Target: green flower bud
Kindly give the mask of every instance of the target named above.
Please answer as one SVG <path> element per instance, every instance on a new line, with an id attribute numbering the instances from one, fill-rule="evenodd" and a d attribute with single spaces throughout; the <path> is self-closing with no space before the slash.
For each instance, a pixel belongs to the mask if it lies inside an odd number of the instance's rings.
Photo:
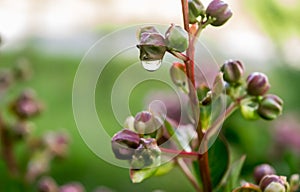
<path id="1" fill-rule="evenodd" d="M 134 132 L 127 129 L 123 129 L 114 135 L 111 142 L 112 142 L 112 149 L 116 158 L 124 160 L 128 160 L 132 158 L 133 154 L 135 153 L 135 149 L 137 149 L 140 143 L 140 138 L 138 134 Z"/>
<path id="2" fill-rule="evenodd" d="M 131 160 L 131 167 L 134 169 L 141 169 L 147 167 L 158 166 L 160 163 L 160 159 L 161 151 L 157 145 L 156 140 L 152 138 L 148 138 L 148 139 L 141 138 L 141 142 L 140 146 L 136 149 L 135 154 L 134 154 L 132 159 Z"/>
<path id="3" fill-rule="evenodd" d="M 263 165 L 256 166 L 254 170 L 254 179 L 257 184 L 259 184 L 260 180 L 265 176 L 267 175 L 271 175 L 276 173 L 274 168 L 271 166 L 267 164 L 261 164 Z"/>
<path id="4" fill-rule="evenodd" d="M 290 185 L 291 191 L 297 191 L 299 189 L 300 185 L 300 175 L 298 174 L 293 174 L 292 176 L 291 174 L 290 181 Z"/>
<path id="5" fill-rule="evenodd" d="M 282 99 L 277 96 L 272 94 L 267 94 L 269 95 L 265 95 L 259 104 L 258 113 L 263 119 L 268 120 L 272 120 L 276 118 L 282 113 L 283 103 Z"/>
<path id="6" fill-rule="evenodd" d="M 185 73 L 186 69 L 185 65 L 183 64 L 178 62 L 174 62 L 170 69 L 170 75 L 173 82 L 176 86 L 181 87 L 186 87 L 187 85 L 187 77 Z"/>
<path id="7" fill-rule="evenodd" d="M 231 10 L 228 8 L 228 4 L 220 0 L 213 0 L 208 6 L 206 10 L 206 12 L 207 16 L 212 18 L 213 19 L 214 19 L 211 24 L 211 25 L 216 26 L 220 26 L 224 24 L 231 18 L 232 14 Z"/>
<path id="8" fill-rule="evenodd" d="M 190 0 L 188 1 L 189 13 L 189 23 L 192 24 L 196 23 L 197 21 L 197 17 L 201 15 L 201 16 L 205 14 L 205 12 L 203 4 L 198 0 Z"/>
<path id="9" fill-rule="evenodd" d="M 259 72 L 255 72 L 251 74 L 250 74 L 247 79 L 247 91 L 249 95 L 256 96 L 264 95 L 269 90 L 270 86 L 268 79 L 268 77 L 264 74 Z"/>
<path id="10" fill-rule="evenodd" d="M 257 112 L 258 107 L 258 103 L 252 100 L 246 100 L 242 102 L 240 107 L 241 113 L 244 118 L 248 120 L 255 120 L 259 118 L 259 116 Z"/>
<path id="11" fill-rule="evenodd" d="M 244 73 L 244 67 L 242 63 L 240 61 L 236 60 L 229 60 L 225 62 L 221 68 L 221 70 L 223 73 L 223 79 L 230 84 L 235 84 L 239 83 L 240 80 Z"/>
<path id="12" fill-rule="evenodd" d="M 265 192 L 286 192 L 289 187 L 285 177 L 274 175 L 265 175 L 261 180 L 259 185 L 262 191 Z"/>
<path id="13" fill-rule="evenodd" d="M 165 35 L 166 43 L 168 49 L 174 50 L 180 52 L 181 52 L 185 51 L 188 47 L 189 42 L 188 41 L 188 33 L 180 26 L 172 24 L 167 31 Z"/>
<path id="14" fill-rule="evenodd" d="M 134 123 L 134 127 L 137 132 L 137 133 L 142 134 L 149 134 L 153 133 L 162 126 L 162 122 L 160 122 L 159 118 L 158 118 L 151 113 L 152 112 L 146 111 L 141 111 L 143 112 L 139 112 L 135 117 Z"/>
<path id="15" fill-rule="evenodd" d="M 166 47 L 164 37 L 159 33 L 157 31 L 154 27 L 144 27 L 139 30 L 138 37 L 140 42 L 137 46 L 140 50 L 140 60 L 143 61 L 153 61 L 162 60 L 166 51 Z"/>

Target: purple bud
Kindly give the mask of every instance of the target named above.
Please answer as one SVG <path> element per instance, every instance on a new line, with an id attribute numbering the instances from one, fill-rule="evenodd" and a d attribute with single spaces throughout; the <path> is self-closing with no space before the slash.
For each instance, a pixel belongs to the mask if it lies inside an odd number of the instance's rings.
<path id="1" fill-rule="evenodd" d="M 43 177 L 38 183 L 38 192 L 58 192 L 58 187 L 56 183 L 53 178 L 49 177 Z"/>
<path id="2" fill-rule="evenodd" d="M 271 175 L 276 173 L 274 168 L 267 164 L 261 164 L 263 165 L 256 166 L 254 170 L 254 178 L 256 183 L 259 184 L 260 180 L 266 175 Z"/>
<path id="3" fill-rule="evenodd" d="M 35 99 L 35 95 L 33 91 L 31 90 L 25 90 L 12 104 L 11 106 L 12 110 L 19 118 L 23 119 L 33 117 L 37 115 L 41 112 L 42 108 L 40 103 Z"/>
<path id="4" fill-rule="evenodd" d="M 165 40 L 163 36 L 159 33 L 157 31 L 154 27 L 145 27 L 140 29 L 138 33 L 138 37 L 140 42 L 137 46 L 140 50 L 140 60 L 143 61 L 151 61 L 162 60 L 167 49 L 166 50 Z"/>
<path id="5" fill-rule="evenodd" d="M 269 80 L 268 82 L 268 77 L 264 74 L 259 72 L 255 72 L 251 74 L 250 74 L 247 79 L 247 91 L 249 95 L 256 96 L 260 96 L 266 94 L 270 87 Z"/>
<path id="6" fill-rule="evenodd" d="M 286 182 L 286 178 L 284 177 L 279 176 L 275 175 L 265 175 L 261 180 L 259 184 L 260 188 L 263 192 L 286 192 L 288 187 L 288 183 Z"/>
<path id="7" fill-rule="evenodd" d="M 140 138 L 138 134 L 132 131 L 127 129 L 123 129 L 114 135 L 111 142 L 112 142 L 112 149 L 117 159 L 128 160 L 132 158 L 132 156 L 139 145 L 140 141 Z"/>
<path id="8" fill-rule="evenodd" d="M 144 111 L 137 113 L 135 117 L 134 126 L 135 130 L 140 134 L 149 134 L 153 133 L 162 126 L 163 123 L 160 122 L 159 118 L 158 118 L 151 113 L 152 112 L 147 111 Z"/>
<path id="9" fill-rule="evenodd" d="M 227 82 L 231 84 L 234 84 L 239 83 L 240 80 L 244 73 L 244 67 L 242 63 L 240 61 L 236 60 L 229 60 L 225 62 L 221 68 L 221 70 L 223 73 L 223 79 Z"/>
<path id="10" fill-rule="evenodd" d="M 269 94 L 264 96 L 259 105 L 258 112 L 258 113 L 263 119 L 268 120 L 272 120 L 276 118 L 282 113 L 283 103 L 282 99 L 277 96 L 272 94 Z"/>
<path id="11" fill-rule="evenodd" d="M 65 157 L 67 153 L 69 144 L 69 136 L 65 133 L 59 133 L 51 132 L 47 134 L 46 133 L 44 140 L 50 152 L 54 155 L 60 157 Z"/>
<path id="12" fill-rule="evenodd" d="M 208 6 L 206 10 L 206 13 L 208 17 L 212 17 L 214 19 L 211 24 L 211 25 L 216 26 L 220 26 L 224 24 L 231 18 L 232 14 L 231 10 L 228 8 L 228 4 L 220 0 L 213 0 Z"/>
<path id="13" fill-rule="evenodd" d="M 83 186 L 81 184 L 77 182 L 72 182 L 74 183 L 67 184 L 60 187 L 59 192 L 85 192 L 85 190 Z"/>

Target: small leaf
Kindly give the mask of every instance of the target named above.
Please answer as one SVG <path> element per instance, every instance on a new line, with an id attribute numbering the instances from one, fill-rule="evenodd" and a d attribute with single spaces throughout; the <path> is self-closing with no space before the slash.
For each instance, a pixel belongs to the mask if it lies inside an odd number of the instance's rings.
<path id="1" fill-rule="evenodd" d="M 223 177 L 222 182 L 224 185 L 221 187 L 222 191 L 230 192 L 239 185 L 238 182 L 239 176 L 243 165 L 246 158 L 245 154 L 244 156 L 232 163 L 226 175 Z"/>
<path id="2" fill-rule="evenodd" d="M 171 162 L 168 162 L 164 164 L 162 164 L 159 168 L 158 166 L 156 173 L 155 171 L 155 176 L 160 176 L 166 174 L 171 171 L 174 167 L 175 165 L 174 161 L 169 161 Z"/>
<path id="3" fill-rule="evenodd" d="M 245 183 L 244 185 L 232 191 L 235 192 L 262 192 L 260 188 L 259 187 L 259 186 L 249 183 Z"/>
<path id="4" fill-rule="evenodd" d="M 130 169 L 130 177 L 132 182 L 135 183 L 139 183 L 148 178 L 154 175 L 158 169 L 159 168 L 148 168 L 146 169 L 140 169 L 138 170 L 134 169 Z"/>
<path id="5" fill-rule="evenodd" d="M 219 184 L 224 176 L 229 166 L 229 151 L 228 147 L 227 142 L 224 138 L 219 136 L 216 140 L 215 142 L 209 150 L 208 152 L 209 158 L 209 163 L 211 174 L 212 183 L 214 188 L 217 188 Z"/>

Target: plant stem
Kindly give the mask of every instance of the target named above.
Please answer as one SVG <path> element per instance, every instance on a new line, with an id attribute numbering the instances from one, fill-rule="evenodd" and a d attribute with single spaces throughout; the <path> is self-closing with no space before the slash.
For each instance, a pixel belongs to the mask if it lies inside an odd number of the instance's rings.
<path id="1" fill-rule="evenodd" d="M 184 24 L 184 28 L 189 34 L 189 46 L 186 52 L 189 59 L 189 60 L 185 61 L 186 67 L 187 76 L 191 83 L 189 83 L 189 91 L 190 89 L 189 95 L 191 103 L 193 108 L 199 105 L 194 104 L 198 103 L 195 91 L 195 86 L 194 65 L 194 54 L 195 48 L 194 50 L 195 37 L 194 35 L 190 33 L 189 25 L 188 12 L 188 1 L 186 0 L 181 0 Z M 210 170 L 208 162 L 208 155 L 207 150 L 203 155 L 199 155 L 198 158 L 199 167 L 202 181 L 203 185 L 203 188 L 204 192 L 210 192 L 212 191 L 212 187 L 210 175 Z M 197 124 L 198 144 L 200 144 L 204 135 L 201 124 L 200 120 L 200 116 L 199 116 Z M 198 107 L 197 109 L 193 109 L 193 111 L 199 110 Z M 200 33 L 200 30 L 199 32 L 196 33 Z"/>
<path id="2" fill-rule="evenodd" d="M 17 176 L 19 171 L 18 172 L 18 167 L 16 161 L 13 151 L 13 144 L 10 138 L 9 132 L 7 131 L 6 126 L 2 118 L 1 113 L 0 116 L 0 135 L 1 141 L 2 155 L 4 160 L 7 165 L 9 171 L 12 176 Z"/>
<path id="3" fill-rule="evenodd" d="M 160 147 L 160 150 L 165 153 L 168 154 L 174 154 L 178 156 L 176 157 L 188 158 L 193 159 L 197 159 L 199 155 L 197 152 L 193 152 L 181 151 L 171 149 L 165 148 Z"/>
<path id="4" fill-rule="evenodd" d="M 184 159 L 178 158 L 177 157 L 176 161 L 178 165 L 181 169 L 185 175 L 194 187 L 195 188 L 197 192 L 202 192 L 202 190 L 199 185 L 197 181 L 193 175 L 189 168 L 183 160 Z"/>

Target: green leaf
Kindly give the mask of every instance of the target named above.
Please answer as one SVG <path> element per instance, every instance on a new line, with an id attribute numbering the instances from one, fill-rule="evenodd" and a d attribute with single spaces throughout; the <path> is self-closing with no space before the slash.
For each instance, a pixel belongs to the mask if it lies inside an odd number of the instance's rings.
<path id="1" fill-rule="evenodd" d="M 225 174 L 228 169 L 229 165 L 229 150 L 227 142 L 225 139 L 225 138 L 219 136 L 216 140 L 215 142 L 209 150 L 208 152 L 209 158 L 209 163 L 213 188 L 217 188 L 218 186 Z"/>
<path id="2" fill-rule="evenodd" d="M 164 164 L 158 167 L 142 169 L 130 169 L 130 177 L 132 182 L 135 183 L 139 183 L 148 178 L 152 176 L 160 176 L 165 174 L 169 172 L 173 169 L 175 165 L 173 161 L 171 161 L 169 162 Z"/>
<path id="3" fill-rule="evenodd" d="M 154 175 L 158 169 L 159 168 L 149 168 L 145 169 L 139 169 L 141 170 L 130 169 L 130 177 L 132 182 L 135 183 L 139 183 L 148 178 Z"/>
<path id="4" fill-rule="evenodd" d="M 173 169 L 175 165 L 174 161 L 169 161 L 171 162 L 168 162 L 164 164 L 163 164 L 159 167 L 158 168 L 156 172 L 155 171 L 155 176 L 160 176 L 165 174 L 169 172 Z"/>
<path id="5" fill-rule="evenodd" d="M 222 189 L 221 191 L 231 192 L 234 188 L 238 187 L 239 183 L 238 182 L 239 176 L 243 165 L 246 158 L 245 154 L 244 156 L 243 156 L 239 159 L 235 161 L 235 162 L 231 164 L 229 169 L 227 173 L 223 178 L 222 181 L 222 185 L 224 185 L 220 188 Z"/>

